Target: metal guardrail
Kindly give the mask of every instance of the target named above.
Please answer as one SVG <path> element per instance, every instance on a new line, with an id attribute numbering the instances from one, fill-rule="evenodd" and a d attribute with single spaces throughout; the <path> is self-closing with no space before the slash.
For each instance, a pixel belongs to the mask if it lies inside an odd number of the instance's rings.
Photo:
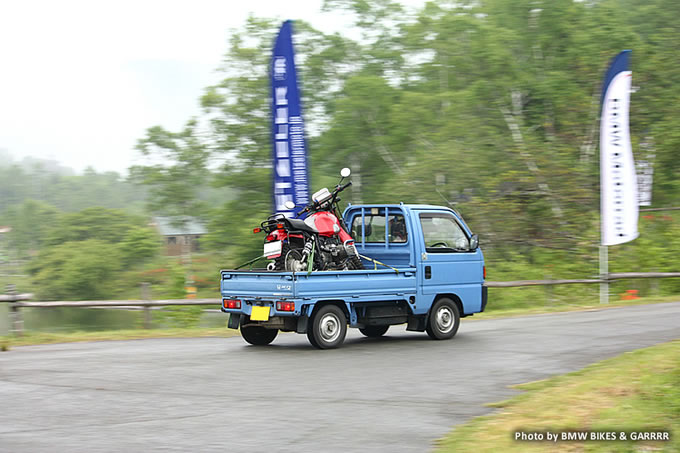
<path id="1" fill-rule="evenodd" d="M 217 305 L 221 304 L 222 299 L 169 299 L 167 300 L 127 300 L 123 301 L 119 300 L 99 301 L 34 301 L 36 302 L 26 301 L 16 302 L 15 305 L 19 307 L 34 308 L 61 307 L 151 307 L 174 306 L 186 306 Z"/>
<path id="2" fill-rule="evenodd" d="M 34 295 L 29 293 L 20 294 L 15 291 L 14 285 L 7 285 L 6 294 L 0 296 L 0 302 L 10 303 L 10 321 L 12 333 L 20 336 L 23 332 L 23 317 L 20 310 L 22 308 L 76 307 L 85 308 L 116 308 L 141 309 L 145 310 L 144 323 L 145 328 L 151 328 L 151 311 L 153 307 L 176 306 L 213 306 L 221 304 L 221 299 L 181 299 L 149 300 L 145 299 L 137 300 L 107 300 L 85 301 L 33 301 Z M 148 292 L 147 286 L 142 292 Z"/>
<path id="3" fill-rule="evenodd" d="M 573 279 L 551 280 L 525 280 L 519 281 L 489 282 L 485 282 L 485 286 L 490 287 L 512 287 L 535 286 L 555 285 L 566 284 L 584 284 L 607 283 L 616 280 L 642 278 L 661 278 L 680 277 L 680 272 L 659 272 L 653 273 L 631 272 L 629 273 L 609 273 L 605 278 L 587 279 Z"/>
<path id="4" fill-rule="evenodd" d="M 10 310 L 12 333 L 20 336 L 23 331 L 23 319 L 19 308 L 77 307 L 126 307 L 131 308 L 142 307 L 145 311 L 145 329 L 150 327 L 152 307 L 175 306 L 212 306 L 221 304 L 221 299 L 177 299 L 155 300 L 109 300 L 87 301 L 32 301 L 34 294 L 17 294 L 11 284 L 7 289 L 8 294 L 0 295 L 0 302 L 10 303 Z M 644 278 L 675 278 L 680 277 L 680 272 L 631 272 L 627 273 L 611 273 L 600 278 L 588 279 L 529 280 L 493 282 L 495 281 L 488 281 L 483 284 L 490 288 L 499 288 L 537 286 L 547 286 L 567 284 L 592 284 L 609 283 L 616 280 Z"/>

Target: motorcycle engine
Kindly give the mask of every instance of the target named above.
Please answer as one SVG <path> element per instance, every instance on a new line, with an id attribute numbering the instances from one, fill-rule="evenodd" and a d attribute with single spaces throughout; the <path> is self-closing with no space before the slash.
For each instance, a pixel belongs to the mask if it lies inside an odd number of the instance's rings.
<path id="1" fill-rule="evenodd" d="M 320 240 L 319 246 L 321 253 L 321 260 L 323 261 L 325 269 L 337 269 L 347 257 L 347 253 L 344 246 L 338 243 L 336 238 L 329 238 L 321 237 Z"/>

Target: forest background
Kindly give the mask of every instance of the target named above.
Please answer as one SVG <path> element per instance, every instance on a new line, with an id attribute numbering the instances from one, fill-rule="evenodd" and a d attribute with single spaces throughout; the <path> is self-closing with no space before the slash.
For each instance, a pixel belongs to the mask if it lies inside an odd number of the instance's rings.
<path id="1" fill-rule="evenodd" d="M 363 203 L 424 203 L 449 206 L 459 211 L 480 239 L 490 280 L 585 278 L 598 275 L 599 213 L 599 107 L 602 78 L 611 58 L 624 49 L 632 49 L 631 132 L 635 159 L 654 165 L 653 207 L 680 206 L 680 162 L 675 155 L 680 146 L 680 67 L 676 57 L 680 42 L 680 3 L 672 0 L 531 0 L 431 1 L 415 14 L 406 14 L 398 3 L 388 0 L 325 0 L 324 9 L 354 13 L 356 38 L 326 33 L 302 22 L 294 22 L 296 54 L 306 123 L 311 185 L 314 190 L 335 184 L 341 167 L 351 166 L 353 185 L 342 202 Z M 87 170 L 80 175 L 53 162 L 31 160 L 13 161 L 10 154 L 0 151 L 0 225 L 12 228 L 0 236 L 0 284 L 12 283 L 44 300 L 140 298 L 140 284 L 150 283 L 152 298 L 185 297 L 187 284 L 198 286 L 198 297 L 218 297 L 218 269 L 237 265 L 260 254 L 262 237 L 251 232 L 270 213 L 272 178 L 268 64 L 279 21 L 253 17 L 232 35 L 221 69 L 223 81 L 204 90 L 201 116 L 188 118 L 184 129 L 173 131 L 153 125 L 136 146 L 144 163 L 130 167 L 128 175 Z M 610 271 L 677 271 L 680 236 L 679 216 L 670 211 L 641 213 L 639 239 L 610 249 Z M 158 216 L 194 216 L 204 221 L 208 232 L 201 240 L 201 252 L 188 258 L 165 257 L 158 232 L 148 224 Z M 489 308 L 541 304 L 569 304 L 572 300 L 597 299 L 596 286 L 493 290 Z M 668 295 L 680 292 L 678 279 L 621 282 L 612 286 L 615 294 L 634 287 L 642 295 Z"/>

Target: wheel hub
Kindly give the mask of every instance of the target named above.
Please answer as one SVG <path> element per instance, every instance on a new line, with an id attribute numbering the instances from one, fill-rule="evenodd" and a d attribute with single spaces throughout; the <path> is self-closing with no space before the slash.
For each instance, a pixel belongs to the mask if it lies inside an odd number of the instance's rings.
<path id="1" fill-rule="evenodd" d="M 321 320 L 320 325 L 320 334 L 324 341 L 328 342 L 332 342 L 336 340 L 340 334 L 340 324 L 338 318 L 331 314 L 326 314 Z"/>
<path id="2" fill-rule="evenodd" d="M 436 322 L 438 330 L 443 333 L 448 333 L 454 326 L 454 317 L 452 312 L 449 307 L 442 307 L 437 311 L 436 318 Z"/>

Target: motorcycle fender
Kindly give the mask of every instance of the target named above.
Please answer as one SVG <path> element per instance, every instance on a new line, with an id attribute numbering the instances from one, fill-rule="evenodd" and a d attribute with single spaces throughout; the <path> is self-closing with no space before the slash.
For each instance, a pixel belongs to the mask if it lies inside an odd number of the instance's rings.
<path id="1" fill-rule="evenodd" d="M 288 234 L 286 234 L 286 232 L 282 230 L 276 230 L 266 236 L 265 241 L 266 242 L 271 242 L 280 240 L 284 240 L 288 238 Z"/>

